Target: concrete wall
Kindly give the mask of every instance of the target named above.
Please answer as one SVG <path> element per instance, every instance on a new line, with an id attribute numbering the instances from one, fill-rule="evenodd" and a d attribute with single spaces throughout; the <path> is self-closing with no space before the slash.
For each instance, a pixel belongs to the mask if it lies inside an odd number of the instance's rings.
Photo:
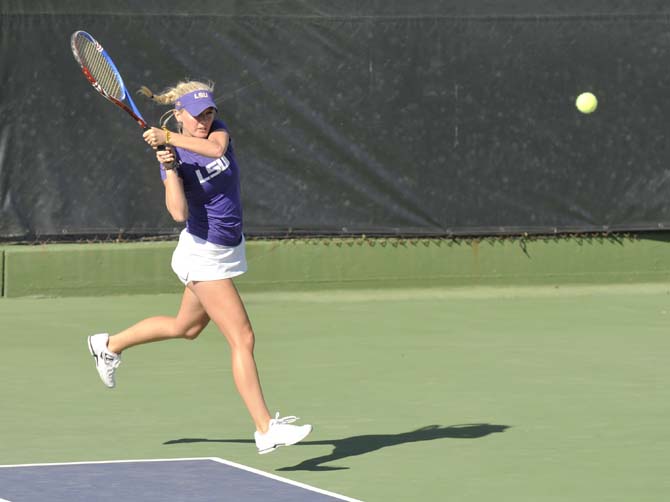
<path id="1" fill-rule="evenodd" d="M 254 240 L 247 242 L 248 273 L 235 280 L 241 291 L 285 290 L 302 290 L 332 288 L 416 287 L 486 285 L 541 285 L 670 282 L 670 256 L 667 237 L 661 233 L 646 236 L 567 238 L 429 240 L 369 239 Z M 170 270 L 170 258 L 175 242 L 151 243 L 60 244 L 31 246 L 7 246 L 0 248 L 2 285 L 3 297 L 38 296 L 77 296 L 179 292 L 182 286 Z"/>

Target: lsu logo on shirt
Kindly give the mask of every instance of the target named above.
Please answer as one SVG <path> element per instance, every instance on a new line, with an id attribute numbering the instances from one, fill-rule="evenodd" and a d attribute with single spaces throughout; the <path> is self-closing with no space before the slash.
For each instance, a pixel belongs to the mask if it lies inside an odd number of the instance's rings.
<path id="1" fill-rule="evenodd" d="M 200 184 L 202 184 L 208 181 L 217 176 L 229 168 L 230 162 L 225 155 L 220 158 L 213 161 L 208 164 L 203 168 L 199 168 L 195 171 Z M 206 171 L 203 174 L 202 170 Z"/>

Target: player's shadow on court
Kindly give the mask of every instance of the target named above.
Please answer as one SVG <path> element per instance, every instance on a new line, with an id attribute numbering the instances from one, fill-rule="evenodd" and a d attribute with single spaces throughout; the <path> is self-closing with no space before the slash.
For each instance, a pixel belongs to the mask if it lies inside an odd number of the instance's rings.
<path id="1" fill-rule="evenodd" d="M 279 468 L 278 471 L 294 471 L 298 470 L 319 471 L 342 470 L 349 467 L 328 466 L 323 464 L 340 460 L 350 457 L 366 454 L 384 448 L 408 443 L 449 438 L 456 439 L 474 439 L 481 438 L 493 433 L 502 433 L 511 426 L 482 423 L 477 424 L 464 424 L 448 426 L 430 425 L 413 431 L 396 434 L 380 434 L 355 436 L 341 439 L 312 441 L 304 441 L 295 446 L 322 445 L 332 445 L 335 449 L 329 454 L 307 459 L 294 466 Z M 187 443 L 207 442 L 230 443 L 254 443 L 254 440 L 242 439 L 221 439 L 185 438 L 164 442 L 165 445 Z"/>

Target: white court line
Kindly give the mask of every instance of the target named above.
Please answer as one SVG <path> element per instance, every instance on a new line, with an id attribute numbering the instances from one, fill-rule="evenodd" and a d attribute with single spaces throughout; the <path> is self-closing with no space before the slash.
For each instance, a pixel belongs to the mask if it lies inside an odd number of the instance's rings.
<path id="1" fill-rule="evenodd" d="M 98 461 L 85 461 L 73 462 L 51 463 L 18 464 L 6 465 L 0 465 L 0 468 L 11 468 L 32 467 L 55 466 L 83 465 L 96 464 L 111 464 L 120 463 L 143 462 L 160 462 L 181 461 L 204 460 L 214 460 L 211 458 L 201 458 L 184 458 L 162 459 L 152 459 L 120 460 Z"/>
<path id="2" fill-rule="evenodd" d="M 53 463 L 20 464 L 12 465 L 0 465 L 0 468 L 44 467 L 47 466 L 63 466 L 84 465 L 107 464 L 146 462 L 144 463 L 157 462 L 199 461 L 206 460 L 213 461 L 246 471 L 294 486 L 349 502 L 363 502 L 363 501 L 325 490 L 262 471 L 254 468 L 230 461 L 216 457 L 197 457 L 193 458 L 153 459 L 120 460 L 102 461 L 85 461 L 75 462 Z M 1 498 L 0 502 L 10 502 Z"/>
<path id="3" fill-rule="evenodd" d="M 211 457 L 210 460 L 221 463 L 259 475 L 282 482 L 305 489 L 336 498 L 349 502 L 362 502 L 362 501 L 324 490 L 312 486 L 275 475 L 247 466 L 219 458 Z"/>

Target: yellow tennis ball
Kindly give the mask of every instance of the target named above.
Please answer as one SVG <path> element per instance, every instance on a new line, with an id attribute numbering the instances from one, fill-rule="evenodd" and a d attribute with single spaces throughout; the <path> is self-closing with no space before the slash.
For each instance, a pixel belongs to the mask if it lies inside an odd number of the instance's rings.
<path id="1" fill-rule="evenodd" d="M 585 114 L 589 114 L 595 111 L 598 105 L 598 101 L 595 95 L 589 92 L 585 92 L 578 96 L 575 103 L 578 110 Z"/>

